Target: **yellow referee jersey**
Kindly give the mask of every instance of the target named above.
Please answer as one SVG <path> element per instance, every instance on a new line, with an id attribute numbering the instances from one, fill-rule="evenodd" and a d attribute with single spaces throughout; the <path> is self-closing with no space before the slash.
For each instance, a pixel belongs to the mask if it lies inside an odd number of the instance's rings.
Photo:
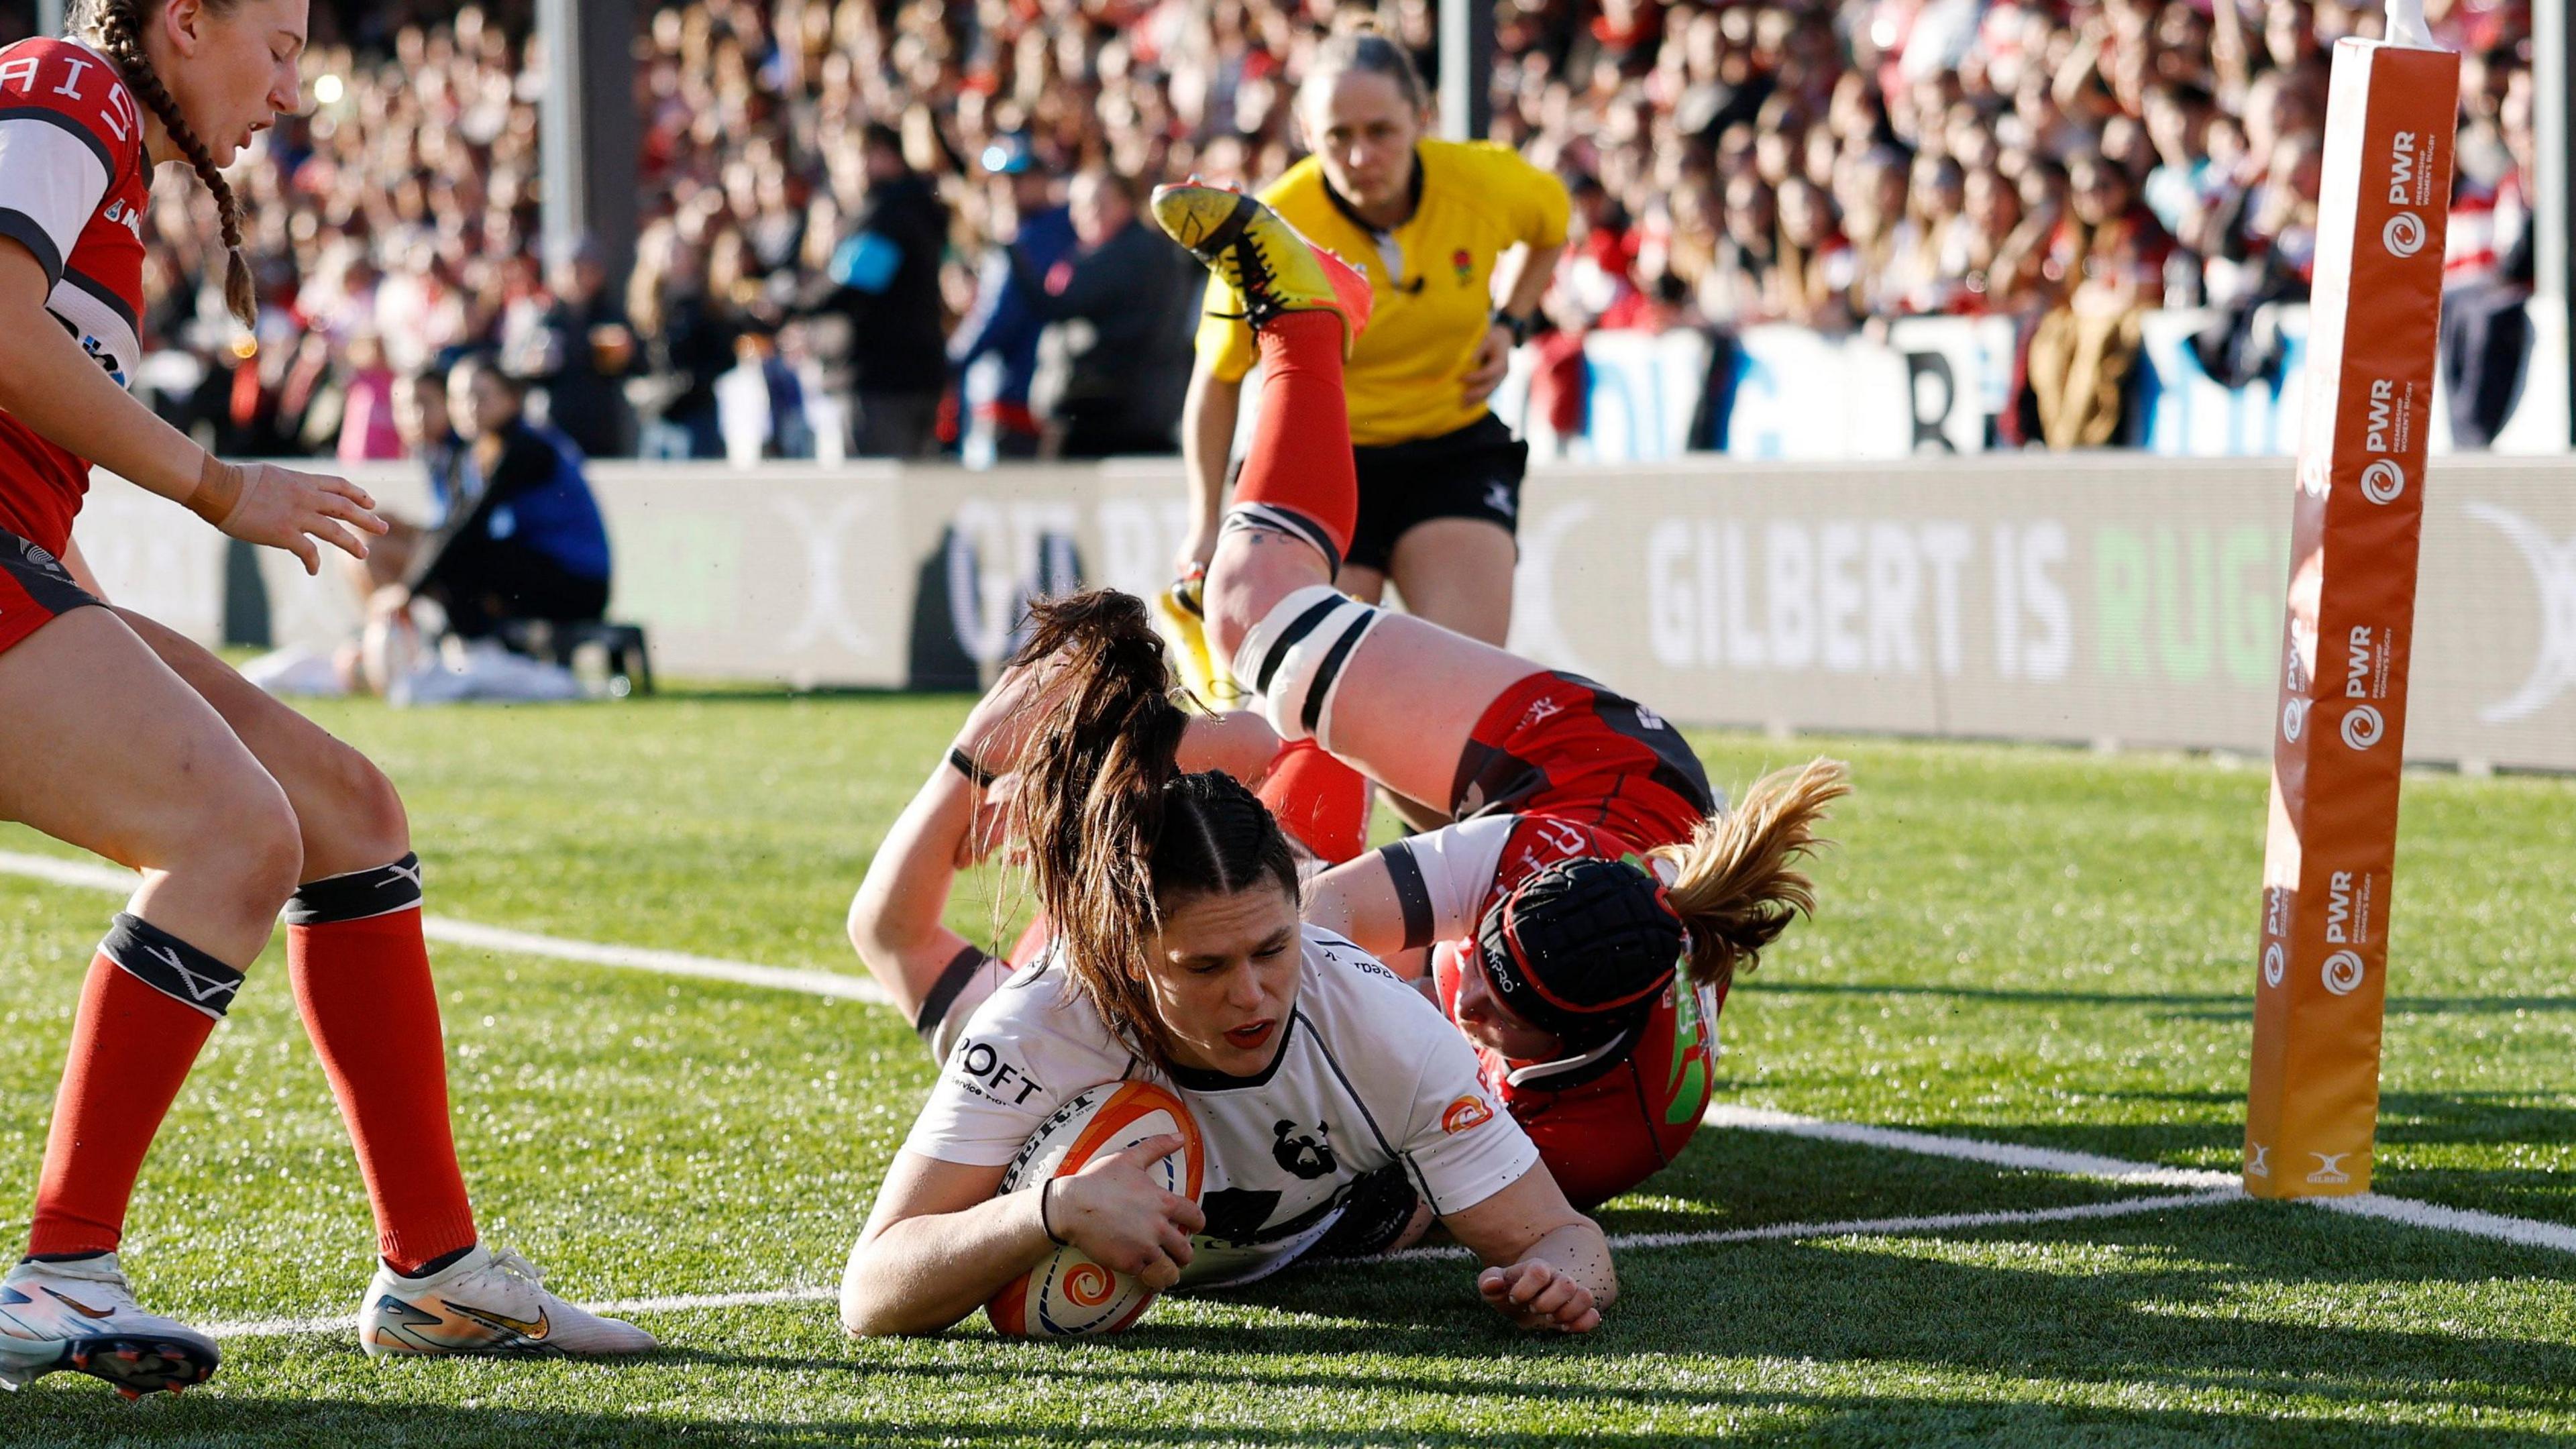
<path id="1" fill-rule="evenodd" d="M 1318 160 L 1308 156 L 1259 194 L 1300 233 L 1365 271 L 1374 295 L 1372 318 L 1345 370 L 1353 443 L 1373 447 L 1436 436 L 1473 424 L 1489 410 L 1462 400 L 1463 382 L 1491 322 L 1490 276 L 1498 256 L 1518 243 L 1552 247 L 1564 243 L 1571 202 L 1561 183 L 1504 145 L 1424 138 L 1418 145 L 1422 194 L 1412 217 L 1382 240 L 1336 205 Z M 1257 364 L 1257 348 L 1245 322 L 1211 315 L 1203 319 L 1196 345 L 1221 380 L 1240 380 Z M 1210 284 L 1208 312 L 1234 311 L 1238 306 L 1221 280 Z"/>

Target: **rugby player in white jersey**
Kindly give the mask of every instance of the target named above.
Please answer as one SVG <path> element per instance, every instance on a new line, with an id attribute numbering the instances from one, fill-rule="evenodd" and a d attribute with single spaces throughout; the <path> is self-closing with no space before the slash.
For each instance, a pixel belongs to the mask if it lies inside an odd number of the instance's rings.
<path id="1" fill-rule="evenodd" d="M 1025 658 L 1049 661 L 1027 748 L 1008 762 L 968 760 L 968 775 L 1017 767 L 1011 818 L 1055 942 L 966 1019 L 935 1088 L 881 1189 L 842 1281 L 841 1320 L 854 1335 L 930 1332 L 952 1325 L 1064 1242 L 1155 1290 L 1242 1284 L 1315 1254 L 1376 1252 L 1412 1240 L 1435 1218 L 1485 1262 L 1476 1284 L 1488 1304 L 1525 1326 L 1579 1332 L 1596 1327 L 1618 1288 L 1599 1227 L 1570 1206 L 1524 1131 L 1490 1099 L 1469 1044 L 1422 995 L 1336 935 L 1300 925 L 1297 877 L 1286 838 L 1259 800 L 1228 774 L 1185 774 L 1172 762 L 1188 717 L 1173 700 L 1162 648 L 1137 600 L 1103 591 L 1039 606 Z M 1087 1087 L 1120 1079 L 1149 1079 L 1176 1091 L 1198 1120 L 1208 1159 L 1197 1203 L 1151 1184 L 1144 1167 L 1182 1144 L 1163 1137 L 1039 1187 L 997 1197 L 1007 1163 L 1059 1104 Z"/>

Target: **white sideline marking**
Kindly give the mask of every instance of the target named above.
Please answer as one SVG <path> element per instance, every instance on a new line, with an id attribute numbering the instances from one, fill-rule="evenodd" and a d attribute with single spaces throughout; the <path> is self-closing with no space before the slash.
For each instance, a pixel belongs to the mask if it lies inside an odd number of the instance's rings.
<path id="1" fill-rule="evenodd" d="M 2237 1174 L 2211 1170 L 2175 1168 L 2079 1152 L 1945 1136 L 1907 1130 L 1837 1122 L 1759 1107 L 1716 1103 L 1702 1117 L 1706 1125 L 1768 1132 L 2061 1175 L 2101 1179 L 2128 1184 L 2197 1189 L 2242 1188 Z"/>
<path id="2" fill-rule="evenodd" d="M 1659 1249 L 1746 1241 L 1867 1236 L 2115 1217 L 2174 1208 L 2212 1205 L 2242 1196 L 2232 1191 L 2129 1199 L 2059 1208 L 1813 1223 L 1782 1223 L 1735 1230 L 1617 1235 L 1607 1239 L 1612 1250 Z M 742 1293 L 625 1299 L 585 1306 L 589 1312 L 607 1315 L 722 1309 L 829 1301 L 838 1296 L 835 1287 L 806 1287 Z M 355 1313 L 325 1318 L 283 1318 L 205 1325 L 200 1331 L 219 1339 L 286 1336 L 354 1331 Z M 1465 1247 L 1446 1245 L 1409 1249 L 1376 1257 L 1313 1260 L 1311 1267 L 1365 1266 L 1385 1262 L 1468 1259 L 1473 1255 Z"/>
<path id="3" fill-rule="evenodd" d="M 2414 1227 L 2448 1231 L 2576 1254 L 2576 1229 L 2568 1226 L 2373 1194 L 2302 1199 L 2308 1204 L 2329 1211 L 2396 1222 Z"/>
<path id="4" fill-rule="evenodd" d="M 1707 1125 L 1761 1131 L 2087 1178 L 2203 1188 L 2213 1202 L 2244 1197 L 2239 1176 L 2221 1171 L 2172 1168 L 2096 1155 L 1830 1121 L 1766 1108 L 1714 1103 L 1702 1119 Z M 2324 1210 L 2576 1254 L 2576 1227 L 2368 1193 L 2350 1196 L 2301 1198 L 2293 1201 Z"/>
<path id="5" fill-rule="evenodd" d="M 2134 1212 L 2165 1205 L 2195 1205 L 2242 1195 L 2238 1175 L 2216 1170 L 2178 1168 L 2093 1154 L 1820 1119 L 1768 1108 L 1713 1103 L 1702 1120 L 1709 1126 L 1759 1131 L 2134 1185 L 2189 1189 L 2202 1196 L 2121 1200 Z M 770 967 L 648 948 L 586 942 L 425 916 L 424 935 L 449 944 L 889 1005 L 884 989 L 868 978 L 831 972 Z M 2372 1194 L 2297 1200 L 2324 1210 L 2576 1254 L 2576 1227 Z M 0 871 L 68 886 L 130 892 L 136 882 L 133 873 L 101 863 L 0 850 Z M 1788 1224 L 1734 1232 L 1768 1237 L 1826 1235 L 1803 1231 L 1812 1225 Z M 778 1290 L 789 1296 L 749 1295 L 742 1302 L 798 1301 L 793 1294 L 828 1294 L 826 1290 Z M 2122 1204 L 2094 1204 L 2083 1210 L 2051 1209 L 2044 1212 L 2078 1217 L 2113 1215 L 2099 1211 Z M 633 1311 L 654 1311 L 650 1306 L 696 1300 L 648 1299 L 626 1305 Z M 1743 1240 L 1732 1234 L 1683 1235 L 1693 1243 Z M 1992 1222 L 2053 1220 L 2024 1214 L 2003 1214 Z M 1944 1226 L 1945 1219 L 1880 1221 Z M 1851 1231 L 1924 1230 L 1862 1225 Z M 1979 1226 L 1971 1214 L 1951 1226 Z M 327 1327 L 341 1326 L 341 1320 L 314 1320 Z M 265 1332 L 315 1331 L 284 1327 Z"/>
<path id="6" fill-rule="evenodd" d="M 573 940 L 426 915 L 422 930 L 428 939 L 454 945 L 802 993 L 889 1005 L 887 993 L 872 979 L 826 971 L 777 968 L 665 950 Z M 0 850 L 0 871 L 63 885 L 130 893 L 137 883 L 134 873 L 104 864 Z"/>

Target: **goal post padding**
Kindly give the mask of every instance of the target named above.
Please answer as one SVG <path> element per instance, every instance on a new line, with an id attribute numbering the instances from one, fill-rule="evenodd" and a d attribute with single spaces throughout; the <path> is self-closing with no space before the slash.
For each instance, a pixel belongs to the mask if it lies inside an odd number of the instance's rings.
<path id="1" fill-rule="evenodd" d="M 2370 1189 L 2408 672 L 2457 105 L 2459 58 L 2447 51 L 2346 38 L 2334 48 L 2326 129 L 2303 436 L 2296 474 L 2285 643 L 2265 860 L 2244 1172 L 2248 1192 L 2271 1197 L 2355 1194 Z"/>

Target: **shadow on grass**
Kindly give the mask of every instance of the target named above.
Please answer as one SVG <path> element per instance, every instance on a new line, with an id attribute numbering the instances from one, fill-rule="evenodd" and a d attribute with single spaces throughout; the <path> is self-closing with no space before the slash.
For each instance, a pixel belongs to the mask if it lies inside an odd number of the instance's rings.
<path id="1" fill-rule="evenodd" d="M 1661 1449 L 1712 1442 L 1711 1431 L 1630 1432 L 1569 1426 L 1525 1430 L 1351 1425 L 1319 1430 L 1215 1423 L 1101 1425 L 1120 1416 L 1111 1407 L 1092 1403 L 1090 1424 L 1029 1425 L 1004 1417 L 941 1415 L 707 1419 L 445 1407 L 306 1406 L 290 1402 L 231 1401 L 188 1406 L 186 1429 L 67 1430 L 9 1441 L 26 1449 L 90 1449 L 98 1432 L 116 1432 L 119 1443 L 183 1442 L 302 1449 L 451 1445 L 485 1449 L 590 1449 L 594 1446 L 693 1445 L 769 1449 L 791 1446 L 1113 1446 L 1117 1449 L 1160 1449 L 1164 1446 L 1432 1446 L 1436 1449 L 1535 1449 L 1577 1442 L 1606 1449 Z M 2178 1446 L 2293 1445 L 2503 1449 L 2564 1445 L 2565 1437 L 2541 1431 L 2399 1427 L 2342 1421 L 2283 1420 L 2270 1415 L 2015 1404 L 1963 1404 L 1928 1398 L 1888 1397 L 1859 1402 L 1820 1395 L 1710 1393 L 1693 1402 L 1712 1429 L 1726 1422 L 1725 1443 L 1755 1446 L 1912 1445 Z"/>
<path id="2" fill-rule="evenodd" d="M 1479 1308 L 1462 1264 L 1412 1263 L 1286 1275 L 1211 1304 L 1181 1302 L 1110 1343 L 1009 1343 L 971 1330 L 938 1338 L 843 1344 L 820 1307 L 787 1308 L 788 1346 L 773 1315 L 750 1332 L 761 1351 L 725 1347 L 742 1318 L 675 1314 L 662 1332 L 685 1345 L 634 1365 L 415 1365 L 424 1373 L 389 1373 L 341 1347 L 266 1345 L 249 1373 L 283 1368 L 340 1394 L 442 1394 L 465 1403 L 327 1402 L 207 1395 L 128 1408 L 86 1382 L 0 1400 L 0 1440 L 12 1445 L 160 1444 L 565 1446 L 651 1444 L 1343 1445 L 1693 1444 L 1727 1433 L 1757 1444 L 2545 1444 L 2547 1434 L 2398 1425 L 2406 1410 L 2481 1418 L 2558 1415 L 2576 1422 L 2576 1308 L 2497 1299 L 2563 1266 L 2555 1256 L 2248 1202 L 2097 1223 L 1955 1233 L 1939 1240 L 1744 1244 L 1713 1252 L 1636 1253 L 1623 1264 L 1626 1298 L 1600 1333 L 1578 1339 L 1525 1336 Z M 477 1396 L 595 1402 L 603 1385 L 633 1411 L 476 1406 Z M 2216 1398 L 2209 1408 L 2172 1407 L 2182 1394 Z M 2163 1406 L 2098 1403 L 2121 1394 Z"/>

